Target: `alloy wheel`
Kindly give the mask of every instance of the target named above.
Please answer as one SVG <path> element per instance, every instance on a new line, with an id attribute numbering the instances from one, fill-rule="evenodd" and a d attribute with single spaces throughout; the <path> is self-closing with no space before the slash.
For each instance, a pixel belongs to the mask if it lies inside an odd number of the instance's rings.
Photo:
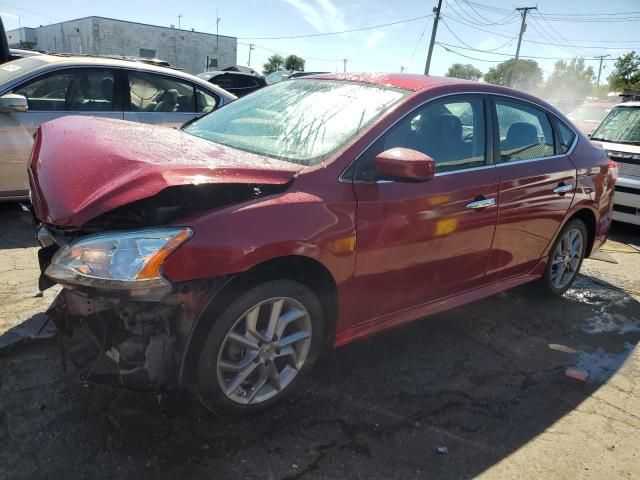
<path id="1" fill-rule="evenodd" d="M 242 404 L 255 404 L 263 402 L 275 396 L 290 384 L 304 365 L 311 345 L 312 327 L 310 316 L 302 304 L 292 298 L 278 297 L 263 301 L 249 309 L 236 321 L 223 340 L 217 362 L 217 380 L 224 394 L 232 401 Z"/>
<path id="2" fill-rule="evenodd" d="M 583 252 L 583 243 L 584 241 L 582 232 L 577 227 L 566 231 L 561 240 L 557 245 L 553 256 L 551 270 L 551 280 L 554 288 L 561 290 L 569 284 L 577 273 L 581 260 Z"/>

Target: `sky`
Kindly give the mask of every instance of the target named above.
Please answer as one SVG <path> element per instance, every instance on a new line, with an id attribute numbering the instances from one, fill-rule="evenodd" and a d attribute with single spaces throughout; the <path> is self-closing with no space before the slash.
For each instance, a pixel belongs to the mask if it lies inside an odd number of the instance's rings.
<path id="1" fill-rule="evenodd" d="M 149 1 L 41 0 L 29 3 L 13 0 L 0 0 L 0 14 L 7 30 L 23 26 L 30 27 L 94 15 L 164 26 L 180 24 L 181 28 L 211 33 L 216 33 L 216 10 L 220 19 L 219 34 L 238 37 L 238 64 L 247 65 L 249 58 L 249 43 L 255 46 L 251 54 L 251 66 L 258 69 L 273 52 L 285 54 L 293 53 L 305 58 L 307 71 L 343 71 L 345 58 L 347 71 L 423 73 L 433 24 L 432 11 L 438 0 L 249 0 L 217 2 L 211 0 Z M 446 45 L 435 45 L 430 74 L 443 76 L 452 63 L 471 63 L 484 73 L 491 67 L 515 54 L 521 18 L 515 7 L 537 6 L 539 10 L 530 12 L 520 52 L 520 56 L 548 57 L 537 59 L 546 76 L 552 73 L 555 59 L 581 56 L 592 58 L 598 55 L 610 55 L 610 60 L 633 49 L 640 50 L 640 0 L 543 0 L 515 3 L 509 0 L 442 0 L 442 20 L 438 27 L 436 41 Z M 277 37 L 326 34 L 386 24 L 400 22 L 356 32 L 300 38 L 273 39 Z M 604 60 L 603 80 L 610 73 L 614 61 Z M 597 70 L 598 60 L 588 60 L 589 64 Z"/>

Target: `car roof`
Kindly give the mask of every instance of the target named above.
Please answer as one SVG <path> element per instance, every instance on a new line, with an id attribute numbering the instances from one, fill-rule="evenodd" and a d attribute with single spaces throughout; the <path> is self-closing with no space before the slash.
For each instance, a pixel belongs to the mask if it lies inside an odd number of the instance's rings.
<path id="1" fill-rule="evenodd" d="M 624 101 L 626 102 L 621 102 L 615 105 L 617 108 L 617 106 L 628 107 L 640 107 L 640 101 Z"/>
<path id="2" fill-rule="evenodd" d="M 45 64 L 37 68 L 37 71 L 47 70 L 50 67 L 67 67 L 87 66 L 91 67 L 95 66 L 99 67 L 124 68 L 131 70 L 137 70 L 167 75 L 183 79 L 215 91 L 215 92 L 229 100 L 236 99 L 234 95 L 219 87 L 210 83 L 203 79 L 191 74 L 171 68 L 147 63 L 133 59 L 97 56 L 82 56 L 50 54 L 43 54 L 32 58 L 36 58 Z M 30 73 L 36 73 L 35 69 Z M 15 60 L 16 63 L 22 60 Z"/>
<path id="3" fill-rule="evenodd" d="M 217 70 L 213 71 L 203 72 L 196 75 L 200 78 L 208 78 L 206 79 L 212 78 L 216 76 L 229 74 L 230 75 L 242 76 L 254 78 L 257 78 L 257 76 L 253 74 L 244 72 L 232 71 L 228 71 Z"/>
<path id="4" fill-rule="evenodd" d="M 416 91 L 445 83 L 453 84 L 472 85 L 476 86 L 485 85 L 477 82 L 446 77 L 429 76 L 416 74 L 373 73 L 340 73 L 336 74 L 322 74 L 305 76 L 299 78 L 310 79 L 323 79 L 347 81 L 393 87 L 412 91 Z"/>

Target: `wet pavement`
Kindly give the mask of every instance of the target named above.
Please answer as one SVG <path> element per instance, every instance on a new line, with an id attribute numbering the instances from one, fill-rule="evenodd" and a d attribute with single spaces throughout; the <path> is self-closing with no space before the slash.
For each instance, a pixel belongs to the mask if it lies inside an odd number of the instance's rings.
<path id="1" fill-rule="evenodd" d="M 528 285 L 326 353 L 301 390 L 290 400 L 254 417 L 240 418 L 209 414 L 196 402 L 179 395 L 159 397 L 116 390 L 97 385 L 80 383 L 71 373 L 63 373 L 55 340 L 20 345 L 0 354 L 0 479 L 68 478 L 291 478 L 528 478 L 640 478 L 640 255 L 626 243 L 640 244 L 640 229 L 616 225 L 612 241 L 606 244 L 603 258 L 619 262 L 587 260 L 576 286 L 560 299 L 540 299 Z M 30 239 L 28 222 L 10 206 L 0 206 L 0 214 L 9 226 L 0 238 L 0 332 L 46 309 L 52 297 L 35 298 L 37 271 L 34 243 Z M 567 377 L 564 372 L 571 367 L 590 374 L 586 382 Z"/>

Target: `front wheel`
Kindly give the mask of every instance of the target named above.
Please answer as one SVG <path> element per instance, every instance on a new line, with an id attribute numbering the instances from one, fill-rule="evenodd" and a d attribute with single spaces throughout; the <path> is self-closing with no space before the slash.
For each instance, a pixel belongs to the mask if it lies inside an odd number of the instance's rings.
<path id="1" fill-rule="evenodd" d="M 587 231 L 584 223 L 578 219 L 573 219 L 566 224 L 557 237 L 550 251 L 548 262 L 545 272 L 541 280 L 540 285 L 545 292 L 557 295 L 561 295 L 570 288 L 576 278 L 586 253 L 587 243 Z"/>
<path id="2" fill-rule="evenodd" d="M 214 322 L 202 349 L 198 365 L 198 382 L 201 400 L 207 408 L 214 410 L 219 407 L 239 413 L 247 413 L 260 410 L 288 395 L 298 382 L 300 376 L 309 369 L 314 362 L 321 348 L 323 335 L 323 324 L 322 311 L 317 297 L 305 286 L 292 280 L 275 280 L 263 283 L 238 296 Z"/>

